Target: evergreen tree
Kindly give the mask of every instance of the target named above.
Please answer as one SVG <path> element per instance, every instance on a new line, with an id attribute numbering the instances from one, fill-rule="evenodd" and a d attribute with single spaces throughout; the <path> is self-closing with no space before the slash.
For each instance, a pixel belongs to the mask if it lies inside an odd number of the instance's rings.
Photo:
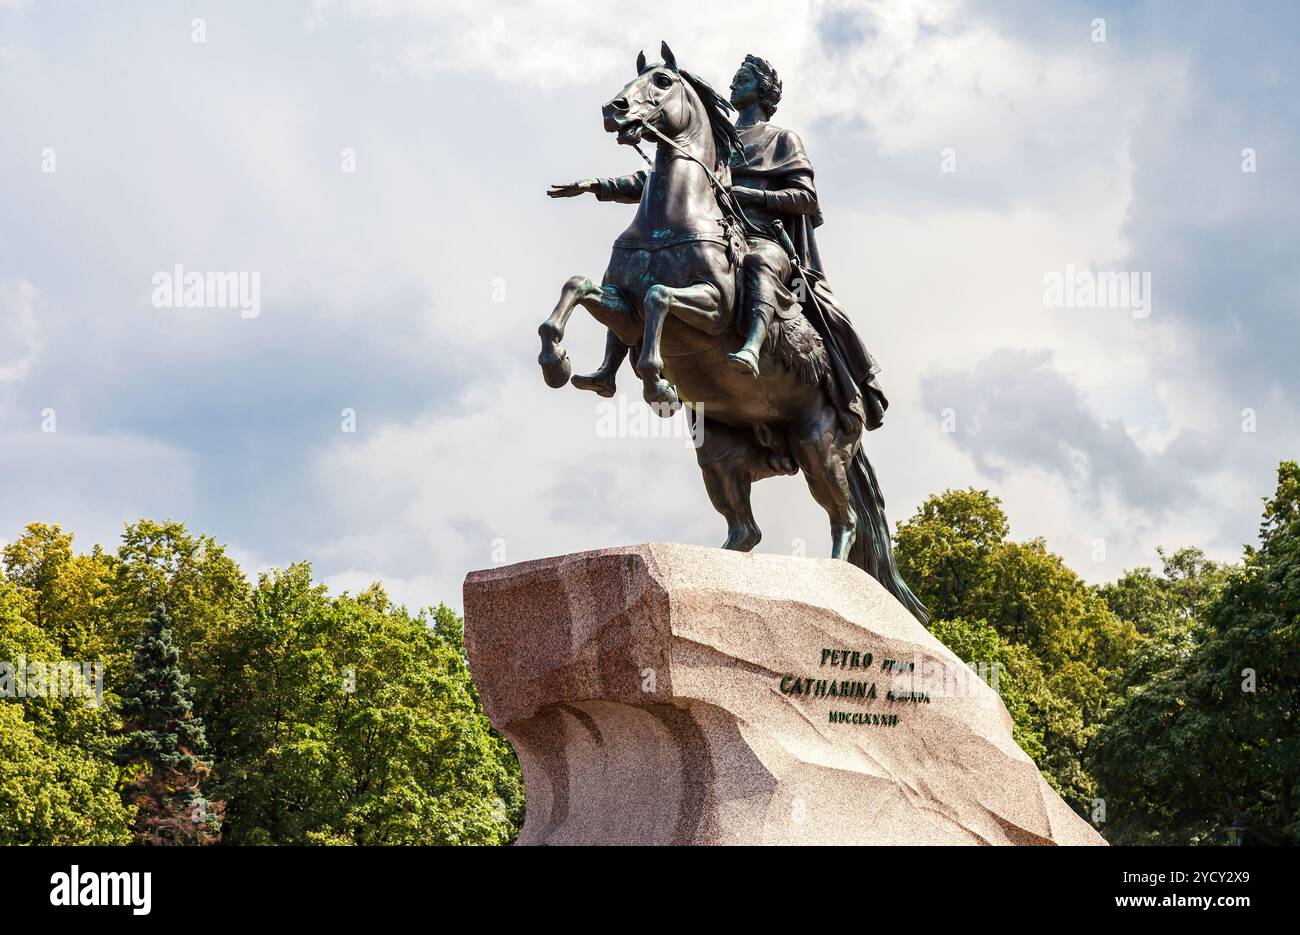
<path id="1" fill-rule="evenodd" d="M 223 803 L 207 803 L 200 789 L 212 766 L 200 757 L 207 747 L 202 721 L 194 716 L 188 679 L 179 664 L 179 653 L 173 644 L 171 620 L 162 604 L 156 606 L 136 647 L 134 671 L 122 698 L 125 737 L 115 759 L 124 772 L 123 798 L 138 809 L 133 830 L 137 843 L 163 845 L 215 843 L 219 839 Z"/>

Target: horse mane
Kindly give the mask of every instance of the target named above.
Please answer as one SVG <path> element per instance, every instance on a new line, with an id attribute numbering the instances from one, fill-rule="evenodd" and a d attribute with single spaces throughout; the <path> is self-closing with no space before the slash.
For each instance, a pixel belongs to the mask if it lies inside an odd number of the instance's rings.
<path id="1" fill-rule="evenodd" d="M 679 74 L 701 100 L 710 123 L 720 166 L 728 166 L 731 162 L 733 155 L 739 153 L 743 159 L 744 147 L 737 130 L 727 115 L 735 110 L 729 101 L 720 95 L 702 78 L 684 70 L 677 69 Z"/>

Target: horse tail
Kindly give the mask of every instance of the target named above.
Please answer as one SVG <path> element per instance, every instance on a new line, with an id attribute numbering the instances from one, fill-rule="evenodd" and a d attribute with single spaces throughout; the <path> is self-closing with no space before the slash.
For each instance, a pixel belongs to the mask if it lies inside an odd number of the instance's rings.
<path id="1" fill-rule="evenodd" d="M 860 446 L 848 471 L 852 505 L 857 517 L 857 535 L 849 557 L 851 563 L 863 569 L 873 577 L 924 625 L 928 624 L 929 612 L 903 580 L 897 566 L 893 552 L 889 526 L 885 515 L 884 502 L 874 471 Z"/>

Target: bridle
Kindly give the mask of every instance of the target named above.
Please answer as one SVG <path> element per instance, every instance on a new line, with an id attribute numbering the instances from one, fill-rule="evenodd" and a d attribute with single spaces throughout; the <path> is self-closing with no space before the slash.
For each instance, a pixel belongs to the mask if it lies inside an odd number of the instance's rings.
<path id="1" fill-rule="evenodd" d="M 722 184 L 713 171 L 699 159 L 650 123 L 661 114 L 674 95 L 665 95 L 664 99 L 650 112 L 634 119 L 633 123 L 640 126 L 643 132 L 648 132 L 681 155 L 701 167 L 714 190 L 717 201 L 729 221 L 740 226 L 747 234 L 761 235 L 768 233 L 748 218 L 730 190 Z M 636 142 L 633 146 L 647 164 L 653 169 L 653 163 Z M 672 69 L 676 77 L 677 86 L 676 91 L 680 94 L 684 80 L 676 69 Z"/>
<path id="2" fill-rule="evenodd" d="M 714 190 L 718 203 L 730 225 L 737 226 L 747 235 L 774 236 L 790 258 L 794 275 L 802 281 L 806 298 L 822 315 L 821 303 L 811 286 L 793 243 L 781 220 L 776 218 L 767 231 L 748 218 L 730 190 L 720 182 L 712 170 L 699 159 L 648 122 L 659 116 L 667 105 L 670 96 L 665 96 L 664 100 L 647 115 L 635 119 L 634 123 L 686 158 L 700 166 Z M 633 143 L 635 149 L 653 170 L 653 163 L 637 144 Z M 683 81 L 679 72 L 674 68 L 679 87 Z"/>

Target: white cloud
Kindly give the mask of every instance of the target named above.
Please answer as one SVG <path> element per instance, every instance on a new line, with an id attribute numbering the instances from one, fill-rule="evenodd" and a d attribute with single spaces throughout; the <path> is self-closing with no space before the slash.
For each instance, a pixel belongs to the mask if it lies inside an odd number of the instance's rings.
<path id="1" fill-rule="evenodd" d="M 450 0 L 433 5 L 411 0 L 317 0 L 310 22 L 313 29 L 327 28 L 336 17 L 361 18 L 391 29 L 375 41 L 375 69 L 385 77 L 432 80 L 450 71 L 480 72 L 502 81 L 529 86 L 535 93 L 624 74 L 630 80 L 637 51 L 644 48 L 648 57 L 656 59 L 661 39 L 669 42 L 683 67 L 691 69 L 705 48 L 713 60 L 725 50 L 722 60 L 733 64 L 743 58 L 742 48 L 761 42 L 775 54 L 792 51 L 807 41 L 810 5 L 806 0 L 758 0 L 743 4 L 703 4 L 690 0 L 661 0 L 652 5 L 632 5 L 604 0 L 566 0 L 545 3 L 488 5 L 476 0 Z"/>
<path id="2" fill-rule="evenodd" d="M 4 404 L 6 384 L 19 382 L 26 378 L 36 361 L 42 346 L 42 340 L 35 309 L 39 291 L 25 279 L 0 286 L 0 405 Z"/>
<path id="3" fill-rule="evenodd" d="M 1158 544 L 1221 543 L 1247 535 L 1270 479 L 1262 468 L 1297 438 L 1286 396 L 1237 395 L 1243 373 L 1211 354 L 1169 280 L 1184 273 L 1156 263 L 1154 315 L 1043 308 L 1044 272 L 1131 262 L 1154 210 L 1164 213 L 1157 237 L 1190 266 L 1203 261 L 1206 238 L 1259 209 L 1233 185 L 1190 196 L 1200 176 L 1178 166 L 1185 192 L 1139 189 L 1136 179 L 1165 171 L 1189 147 L 1236 153 L 1235 130 L 1206 140 L 1190 129 L 1210 88 L 1188 48 L 1215 37 L 1153 35 L 1145 46 L 1091 43 L 1079 8 L 1043 14 L 1053 26 L 1029 37 L 988 9 L 949 0 L 868 6 L 844 3 L 503 4 L 322 1 L 309 10 L 228 7 L 198 47 L 174 18 L 142 16 L 129 35 L 88 20 L 76 31 L 28 19 L 7 38 L 0 106 L 7 139 L 0 164 L 0 432 L 26 459 L 6 474 L 0 533 L 33 518 L 72 517 L 84 543 L 144 513 L 183 517 L 232 542 L 255 568 L 309 557 L 334 588 L 358 589 L 377 576 L 407 603 L 457 602 L 464 572 L 490 564 L 499 538 L 508 560 L 654 538 L 715 544 L 723 537 L 690 453 L 671 440 L 597 438 L 593 395 L 545 389 L 536 370 L 536 329 L 569 274 L 599 275 L 628 207 L 545 199 L 546 183 L 640 166 L 602 131 L 597 107 L 629 77 L 636 52 L 668 39 L 682 64 L 723 87 L 745 52 L 764 54 L 780 68 L 787 92 L 776 121 L 800 130 L 817 165 L 828 219 L 820 240 L 832 282 L 882 364 L 892 405 L 885 428 L 865 439 L 896 520 L 944 486 L 989 486 L 1002 496 L 1018 536 L 1043 535 L 1085 574 L 1108 577 Z M 1060 472 L 1013 464 L 995 476 L 942 432 L 922 401 L 921 379 L 1009 349 L 1046 352 L 1098 423 L 1119 425 L 1142 457 L 1158 457 L 1194 430 L 1212 434 L 1224 455 L 1187 479 L 1204 508 L 1153 519 L 1119 497 L 1087 502 Z M 191 268 L 261 270 L 264 316 L 253 322 L 161 312 L 147 305 L 148 275 L 179 261 Z M 754 504 L 768 550 L 826 552 L 826 522 L 797 477 L 758 484 Z M 565 340 L 578 369 L 599 359 L 603 330 L 579 311 Z M 42 405 L 59 407 L 60 440 L 26 438 Z M 1260 410 L 1261 433 L 1243 439 L 1235 415 L 1247 404 Z M 60 171 L 42 178 L 34 153 L 57 146 Z M 359 408 L 358 433 L 337 432 L 340 407 Z M 1112 543 L 1106 567 L 1089 564 L 1093 538 Z M 940 148 L 957 149 L 958 173 L 939 173 Z M 356 148 L 358 172 L 340 172 L 341 148 Z M 1255 309 L 1229 308 L 1249 337 Z M 627 369 L 621 383 L 634 400 L 640 389 Z M 1261 117 L 1263 141 L 1283 132 Z M 506 285 L 508 300 L 491 301 L 493 283 Z"/>

